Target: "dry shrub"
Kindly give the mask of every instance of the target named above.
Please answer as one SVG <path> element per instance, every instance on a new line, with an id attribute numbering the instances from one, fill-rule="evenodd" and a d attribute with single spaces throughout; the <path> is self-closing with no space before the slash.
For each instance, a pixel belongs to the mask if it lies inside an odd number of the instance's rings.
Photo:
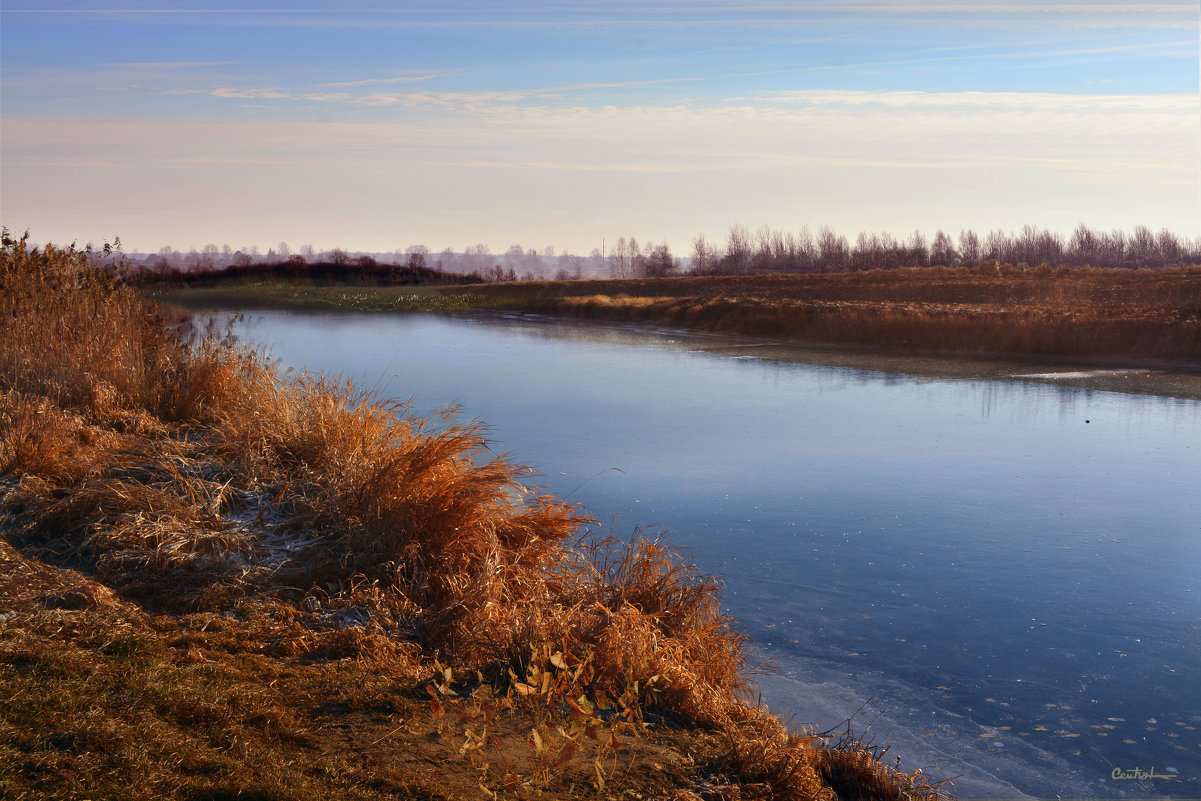
<path id="1" fill-rule="evenodd" d="M 61 409 L 43 397 L 10 391 L 0 393 L 0 460 L 0 474 L 31 474 L 58 481 L 69 481 L 87 472 L 90 460 L 85 457 L 84 452 L 93 432 L 79 417 Z"/>
<path id="2" fill-rule="evenodd" d="M 47 246 L 43 251 L 28 247 L 27 239 L 12 240 L 5 230 L 0 268 L 0 314 L 5 321 L 0 331 L 0 387 L 42 395 L 60 404 L 78 407 L 145 404 L 164 363 L 169 362 L 172 349 L 180 353 L 167 326 L 145 324 L 158 313 L 144 303 L 134 290 L 116 285 L 105 272 L 90 264 L 91 252 Z"/>
<path id="3" fill-rule="evenodd" d="M 691 722 L 715 725 L 724 718 L 719 699 L 735 697 L 746 685 L 743 676 L 748 656 L 743 636 L 733 628 L 733 621 L 719 609 L 719 582 L 703 574 L 660 541 L 638 539 L 627 545 L 608 542 L 591 551 L 597 568 L 591 582 L 592 603 L 602 613 L 594 623 L 597 658 L 603 672 L 613 673 L 630 683 L 660 676 L 659 685 L 654 692 L 663 697 L 665 708 Z"/>
<path id="4" fill-rule="evenodd" d="M 266 368 L 258 357 L 238 351 L 231 342 L 221 339 L 205 339 L 183 355 L 160 376 L 156 411 L 164 420 L 213 424 L 229 407 L 242 406 L 253 401 L 255 388 L 263 381 Z"/>
<path id="5" fill-rule="evenodd" d="M 302 375 L 289 383 L 260 389 L 252 406 L 228 409 L 222 420 L 223 456 L 282 487 L 275 510 L 281 518 L 278 529 L 307 539 L 311 545 L 278 570 L 276 580 L 302 588 L 312 586 L 347 589 L 360 580 L 373 581 L 420 611 L 414 624 L 431 643 L 469 639 L 463 621 L 486 605 L 509 607 L 520 600 L 518 588 L 533 584 L 566 538 L 587 520 L 574 507 L 532 492 L 517 480 L 523 470 L 502 457 L 484 459 L 485 445 L 477 426 L 448 425 L 432 431 L 426 420 L 409 415 L 407 408 L 325 379 Z"/>
<path id="6" fill-rule="evenodd" d="M 920 770 L 909 773 L 901 771 L 899 760 L 892 764 L 884 761 L 888 749 L 874 747 L 848 731 L 829 747 L 819 749 L 814 753 L 817 776 L 836 793 L 840 801 L 874 801 L 887 798 L 927 799 L 933 801 L 946 797 L 945 787 L 950 784 L 949 779 L 932 783 Z"/>
<path id="7" fill-rule="evenodd" d="M 757 797 L 769 799 L 812 799 L 816 801 L 841 801 L 842 797 L 825 785 L 818 773 L 820 749 L 814 747 L 819 739 L 813 735 L 789 733 L 778 720 L 764 714 L 759 714 L 740 724 L 725 729 L 726 747 L 714 766 L 729 787 L 723 795 L 736 798 Z M 897 798 L 895 787 L 891 795 L 882 795 L 878 798 Z"/>

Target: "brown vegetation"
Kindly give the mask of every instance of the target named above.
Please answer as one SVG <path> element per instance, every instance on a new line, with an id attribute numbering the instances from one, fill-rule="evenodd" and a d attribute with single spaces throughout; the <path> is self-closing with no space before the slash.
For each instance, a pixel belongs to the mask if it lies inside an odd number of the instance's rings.
<path id="1" fill-rule="evenodd" d="M 775 275 L 496 285 L 473 289 L 486 306 L 583 318 L 659 324 L 812 343 L 850 345 L 897 350 L 989 355 L 1006 355 L 1201 365 L 1201 267 L 1169 268 L 1153 271 L 1052 268 L 1048 264 L 1027 271 L 988 262 L 978 268 L 928 268 L 815 275 Z"/>
<path id="2" fill-rule="evenodd" d="M 523 485 L 526 469 L 486 454 L 478 428 L 416 418 L 397 405 L 313 375 L 284 381 L 260 360 L 211 333 L 193 337 L 188 321 L 171 319 L 89 266 L 87 253 L 51 248 L 40 251 L 6 237 L 0 257 L 0 742 L 0 788 L 9 797 L 309 798 L 313 797 L 524 798 L 548 791 L 557 797 L 643 796 L 685 798 L 930 798 L 937 794 L 920 774 L 902 774 L 856 742 L 826 749 L 818 736 L 789 732 L 777 719 L 744 700 L 747 647 L 718 606 L 717 585 L 658 542 L 576 544 L 584 512 Z"/>

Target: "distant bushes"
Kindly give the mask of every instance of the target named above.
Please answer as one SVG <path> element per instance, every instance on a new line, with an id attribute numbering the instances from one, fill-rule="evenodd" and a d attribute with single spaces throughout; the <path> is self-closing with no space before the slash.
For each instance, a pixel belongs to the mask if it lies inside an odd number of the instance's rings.
<path id="1" fill-rule="evenodd" d="M 402 265 L 378 262 L 370 256 L 350 257 L 334 261 L 309 262 L 297 254 L 285 261 L 263 262 L 248 262 L 221 267 L 207 266 L 184 270 L 172 265 L 124 267 L 118 271 L 122 281 L 135 285 L 166 284 L 194 286 L 246 282 L 303 282 L 321 285 L 344 284 L 367 284 L 381 286 L 416 285 L 468 285 L 481 283 L 487 280 L 476 273 L 462 274 L 448 272 L 438 267 L 410 264 Z"/>

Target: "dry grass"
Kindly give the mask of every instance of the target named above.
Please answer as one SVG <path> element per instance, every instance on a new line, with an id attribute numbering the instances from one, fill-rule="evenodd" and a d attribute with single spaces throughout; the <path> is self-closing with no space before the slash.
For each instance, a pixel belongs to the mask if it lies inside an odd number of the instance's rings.
<path id="1" fill-rule="evenodd" d="M 249 787 L 262 798 L 324 796 L 525 797 L 548 789 L 564 797 L 592 797 L 622 786 L 675 797 L 832 799 L 852 786 L 864 798 L 938 795 L 850 743 L 833 755 L 744 700 L 748 649 L 718 604 L 718 585 L 658 541 L 578 543 L 585 513 L 525 485 L 528 470 L 487 452 L 478 427 L 415 417 L 404 407 L 315 375 L 283 380 L 259 359 L 211 333 L 200 336 L 91 269 L 86 254 L 6 240 L 0 261 L 0 515 L 3 594 L 0 599 L 1 788 L 10 794 L 70 797 L 86 786 L 94 796 L 169 797 L 225 797 Z M 426 761 L 455 766 L 430 775 Z"/>
<path id="2" fill-rule="evenodd" d="M 1194 366 L 1201 364 L 1201 267 L 1154 270 L 1052 269 L 1046 265 L 1026 271 L 990 262 L 978 268 L 930 268 L 834 274 L 508 284 L 474 288 L 483 305 L 579 317 L 665 324 L 674 326 L 827 344 L 841 344 L 910 351 L 1032 356 L 1136 362 L 1166 362 Z"/>

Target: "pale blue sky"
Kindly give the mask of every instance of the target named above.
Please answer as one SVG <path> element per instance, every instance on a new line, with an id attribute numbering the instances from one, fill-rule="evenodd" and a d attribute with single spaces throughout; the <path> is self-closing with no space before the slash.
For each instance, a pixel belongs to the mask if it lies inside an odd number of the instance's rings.
<path id="1" fill-rule="evenodd" d="M 1196 2 L 770 2 L 356 3 L 346 8 L 318 2 L 223 4 L 201 2 L 6 0 L 0 11 L 3 223 L 41 240 L 102 239 L 118 234 L 133 247 L 274 244 L 389 250 L 422 242 L 435 249 L 485 242 L 498 252 L 515 243 L 585 252 L 620 235 L 667 241 L 680 253 L 697 233 L 720 240 L 731 224 L 892 231 L 1014 228 L 1030 223 L 1068 232 L 1079 221 L 1101 228 L 1168 227 L 1188 236 L 1201 235 L 1201 103 L 1198 99 L 1198 7 Z"/>

